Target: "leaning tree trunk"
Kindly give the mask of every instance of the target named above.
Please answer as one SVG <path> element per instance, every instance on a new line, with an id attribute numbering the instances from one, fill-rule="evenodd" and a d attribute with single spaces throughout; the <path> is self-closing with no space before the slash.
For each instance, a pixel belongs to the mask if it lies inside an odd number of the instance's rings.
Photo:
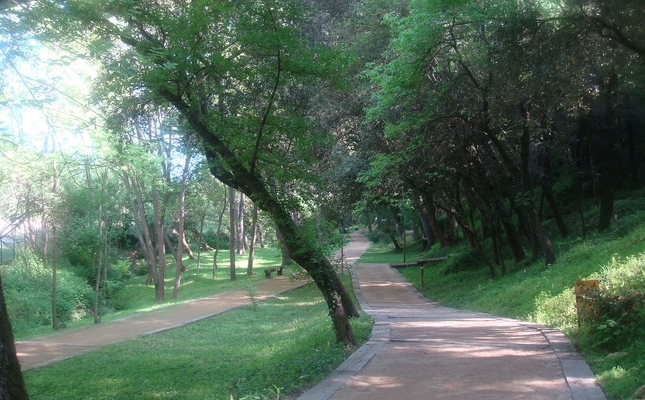
<path id="1" fill-rule="evenodd" d="M 12 329 L 10 323 L 4 295 L 1 276 L 0 278 L 0 399 L 13 399 L 17 400 L 28 399 L 28 395 L 18 359 L 16 353 Z"/>
<path id="2" fill-rule="evenodd" d="M 180 96 L 163 89 L 158 92 L 177 108 L 185 117 L 195 132 L 202 140 L 202 146 L 212 174 L 220 181 L 245 193 L 262 210 L 268 213 L 282 234 L 293 259 L 308 272 L 322 293 L 328 306 L 337 337 L 343 343 L 356 344 L 348 318 L 360 316 L 351 298 L 330 263 L 316 244 L 307 241 L 292 219 L 284 203 L 270 193 L 266 179 L 256 170 L 254 164 L 247 166 L 208 126 L 199 110 L 193 108 Z"/>

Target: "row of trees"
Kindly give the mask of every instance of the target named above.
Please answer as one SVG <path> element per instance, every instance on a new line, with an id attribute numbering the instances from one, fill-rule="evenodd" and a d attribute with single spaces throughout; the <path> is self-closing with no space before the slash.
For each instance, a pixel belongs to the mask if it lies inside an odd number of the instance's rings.
<path id="1" fill-rule="evenodd" d="M 442 247 L 456 243 L 462 234 L 473 248 L 477 249 L 495 276 L 495 262 L 505 271 L 501 248 L 508 245 L 516 262 L 528 256 L 552 264 L 557 258 L 543 221 L 545 215 L 554 218 L 559 236 L 570 232 L 562 213 L 579 212 L 585 236 L 585 223 L 579 203 L 592 197 L 600 203 L 600 213 L 593 225 L 605 231 L 613 220 L 614 191 L 640 186 L 645 125 L 643 110 L 643 9 L 634 1 L 477 1 L 449 2 L 420 0 L 407 4 L 371 1 L 358 13 L 354 31 L 346 33 L 357 45 L 358 94 L 345 101 L 340 127 L 352 126 L 355 165 L 369 163 L 369 168 L 355 172 L 367 193 L 358 207 L 368 214 L 380 209 L 380 218 L 400 223 L 402 207 L 414 207 L 428 247 L 437 241 Z M 492 237 L 492 256 L 483 250 L 481 242 Z M 358 125 L 356 116 L 365 116 L 366 125 Z M 451 223 L 439 223 L 442 215 Z"/>

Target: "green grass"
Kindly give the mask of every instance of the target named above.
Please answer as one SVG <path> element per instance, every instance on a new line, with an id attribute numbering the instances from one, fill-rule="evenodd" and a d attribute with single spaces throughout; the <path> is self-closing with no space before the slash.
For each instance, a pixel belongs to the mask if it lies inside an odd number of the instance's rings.
<path id="1" fill-rule="evenodd" d="M 626 399 L 645 382 L 645 310 L 642 305 L 609 314 L 601 314 L 598 319 L 578 328 L 573 287 L 577 279 L 600 279 L 603 295 L 626 296 L 630 293 L 645 293 L 645 214 L 638 210 L 623 219 L 626 223 L 614 220 L 614 227 L 607 233 L 589 232 L 585 241 L 579 237 L 553 238 L 559 260 L 553 265 L 546 267 L 541 259 L 533 263 L 523 262 L 514 266 L 510 252 L 506 258 L 508 274 L 491 279 L 488 269 L 466 245 L 445 249 L 434 246 L 429 253 L 422 253 L 417 245 L 408 249 L 407 261 L 415 261 L 422 258 L 444 256 L 456 252 L 456 257 L 424 266 L 424 288 L 421 287 L 419 266 L 399 269 L 403 275 L 427 297 L 444 305 L 464 309 L 486 312 L 501 316 L 536 322 L 558 328 L 568 335 L 587 359 L 598 380 L 610 399 Z M 402 252 L 396 252 L 389 243 L 377 243 L 358 262 L 380 263 L 402 262 Z M 628 354 L 618 357 L 606 357 L 613 352 L 624 352 Z M 608 328 L 613 322 L 617 323 L 613 329 Z"/>
<path id="2" fill-rule="evenodd" d="M 183 399 L 275 399 L 277 390 L 284 394 L 297 394 L 321 380 L 352 353 L 349 349 L 335 341 L 326 305 L 320 293 L 314 285 L 310 284 L 252 306 L 242 307 L 212 318 L 183 327 L 118 344 L 106 346 L 96 351 L 68 359 L 49 366 L 25 372 L 25 379 L 31 399 L 155 399 L 160 398 Z M 373 321 L 364 315 L 352 323 L 357 340 L 363 342 L 368 340 Z M 351 289 L 349 275 L 343 275 L 343 282 Z"/>
<path id="3" fill-rule="evenodd" d="M 172 256 L 168 256 L 167 275 L 165 281 L 165 300 L 161 302 L 155 302 L 154 285 L 145 285 L 146 276 L 134 276 L 125 282 L 124 286 L 111 301 L 114 309 L 102 317 L 102 321 L 108 321 L 167 306 L 213 295 L 237 288 L 247 286 L 265 279 L 263 269 L 269 266 L 279 265 L 281 261 L 280 251 L 274 248 L 256 249 L 254 260 L 254 275 L 250 276 L 246 275 L 248 255 L 236 256 L 236 281 L 230 281 L 229 262 L 229 252 L 220 250 L 218 257 L 218 268 L 216 272 L 216 281 L 212 277 L 212 267 L 214 252 L 202 252 L 200 259 L 200 273 L 197 277 L 197 259 L 190 259 L 185 255 L 183 262 L 188 271 L 182 273 L 181 285 L 178 298 L 174 300 L 171 297 L 174 285 L 175 263 Z M 22 340 L 54 333 L 51 326 L 40 326 L 27 329 L 14 330 L 15 340 Z M 80 320 L 67 323 L 68 329 L 94 324 L 93 316 L 88 316 Z M 296 270 L 297 266 L 290 266 L 285 269 L 285 274 Z"/>

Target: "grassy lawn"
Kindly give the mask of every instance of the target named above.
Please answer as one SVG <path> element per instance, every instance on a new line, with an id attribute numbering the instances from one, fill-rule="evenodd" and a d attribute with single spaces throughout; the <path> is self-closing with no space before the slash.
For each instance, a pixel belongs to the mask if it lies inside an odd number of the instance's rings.
<path id="1" fill-rule="evenodd" d="M 75 357 L 38 369 L 24 372 L 31 399 L 156 399 L 161 398 L 184 399 L 275 399 L 277 392 L 288 395 L 296 394 L 320 381 L 350 355 L 352 350 L 336 343 L 325 303 L 317 287 L 310 285 L 284 293 L 278 297 L 227 312 L 219 316 L 176 329 L 114 345 L 105 346 L 97 351 Z M 356 337 L 361 343 L 367 340 L 371 332 L 372 320 L 364 314 L 361 318 L 353 320 L 353 326 Z M 343 275 L 343 282 L 351 289 L 350 275 Z"/>
<path id="2" fill-rule="evenodd" d="M 600 279 L 601 290 L 619 294 L 629 290 L 640 293 L 645 293 L 645 214 L 641 213 L 630 217 L 630 227 L 622 232 L 590 233 L 584 241 L 580 237 L 554 238 L 558 259 L 554 265 L 545 266 L 541 259 L 533 263 L 523 262 L 514 266 L 510 252 L 506 258 L 508 273 L 499 277 L 501 270 L 497 267 L 498 277 L 491 278 L 488 269 L 479 256 L 465 245 L 444 249 L 434 246 L 429 253 L 421 253 L 419 244 L 414 244 L 407 250 L 407 262 L 424 258 L 454 255 L 443 261 L 424 266 L 424 288 L 421 287 L 419 266 L 399 269 L 403 275 L 427 297 L 444 305 L 462 309 L 475 310 L 539 323 L 559 328 L 569 336 L 586 358 L 610 399 L 628 399 L 645 381 L 645 325 L 632 322 L 637 318 L 645 322 L 645 310 L 638 308 L 624 313 L 624 320 L 600 316 L 598 320 L 578 328 L 573 287 L 577 279 Z M 358 262 L 390 263 L 403 261 L 403 254 L 384 241 L 373 246 Z M 633 325 L 626 325 L 629 318 Z"/>

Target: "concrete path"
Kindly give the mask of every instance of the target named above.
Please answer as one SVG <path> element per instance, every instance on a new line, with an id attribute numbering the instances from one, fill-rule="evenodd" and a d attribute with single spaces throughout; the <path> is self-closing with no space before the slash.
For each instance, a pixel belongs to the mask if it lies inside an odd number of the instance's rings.
<path id="1" fill-rule="evenodd" d="M 426 299 L 409 284 L 398 271 L 385 264 L 361 264 L 354 268 L 355 291 L 363 310 L 374 318 L 376 324 L 370 341 L 363 346 L 325 380 L 299 397 L 300 400 L 353 400 L 486 399 L 549 399 L 602 400 L 606 399 L 587 364 L 561 332 L 541 326 L 486 314 L 446 308 Z"/>

